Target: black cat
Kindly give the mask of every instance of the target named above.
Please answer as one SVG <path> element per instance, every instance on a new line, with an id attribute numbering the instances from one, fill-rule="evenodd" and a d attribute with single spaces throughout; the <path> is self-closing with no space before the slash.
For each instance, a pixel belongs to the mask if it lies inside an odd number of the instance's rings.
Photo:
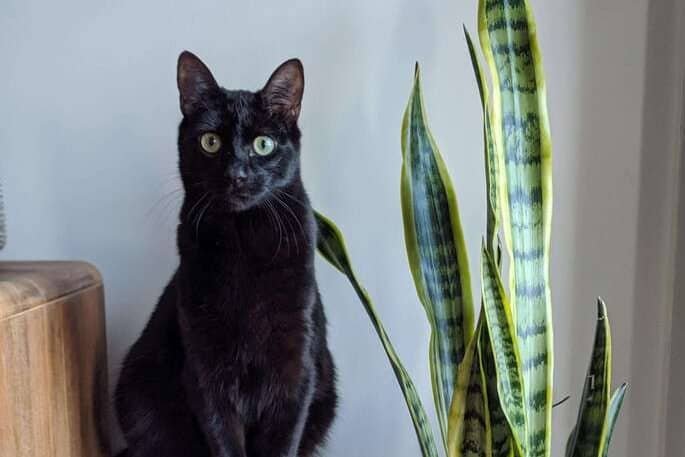
<path id="1" fill-rule="evenodd" d="M 129 448 L 120 457 L 308 457 L 319 449 L 334 418 L 336 406 L 335 369 L 326 341 L 326 321 L 314 274 L 316 230 L 313 213 L 300 177 L 300 132 L 297 125 L 304 85 L 303 67 L 297 59 L 283 63 L 259 92 L 231 91 L 219 87 L 208 68 L 194 55 L 185 51 L 179 56 L 177 77 L 183 119 L 178 130 L 179 166 L 185 192 L 177 235 L 181 263 L 163 293 L 145 329 L 125 359 L 115 394 L 116 411 Z"/>

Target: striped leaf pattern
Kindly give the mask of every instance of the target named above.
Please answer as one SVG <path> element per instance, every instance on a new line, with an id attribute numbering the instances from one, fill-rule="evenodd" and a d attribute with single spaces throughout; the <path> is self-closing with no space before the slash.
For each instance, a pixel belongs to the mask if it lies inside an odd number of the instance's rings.
<path id="1" fill-rule="evenodd" d="M 478 349 L 478 339 L 482 326 L 482 315 L 478 323 L 475 334 L 468 346 L 464 357 L 459 367 L 456 386 L 450 410 L 449 421 L 448 457 L 488 457 L 492 455 L 490 445 L 491 439 L 486 394 L 486 386 L 482 371 Z"/>
<path id="2" fill-rule="evenodd" d="M 624 398 L 627 387 L 628 386 L 624 383 L 616 390 L 612 397 L 607 411 L 600 441 L 599 457 L 607 457 L 612 436 L 616 423 Z"/>
<path id="3" fill-rule="evenodd" d="M 499 241 L 497 234 L 499 227 L 498 162 L 492 132 L 491 122 L 492 116 L 489 100 L 489 92 L 487 82 L 473 43 L 469 31 L 464 26 L 464 33 L 482 104 L 483 117 L 484 157 L 487 197 L 486 202 L 487 211 L 486 230 L 487 248 L 491 256 L 497 260 L 498 266 L 500 257 Z M 496 371 L 494 357 L 490 343 L 487 326 L 483 326 L 478 337 L 479 341 L 478 349 L 485 386 L 488 423 L 490 427 L 489 440 L 490 453 L 494 457 L 507 457 L 512 456 L 511 435 L 505 414 L 502 410 L 497 389 Z"/>
<path id="4" fill-rule="evenodd" d="M 461 444 L 461 454 L 465 457 L 484 457 L 492 454 L 488 449 L 490 442 L 489 434 L 490 430 L 486 415 L 487 415 L 485 381 L 481 369 L 480 358 L 476 350 L 471 366 L 470 382 L 467 389 L 466 406 L 466 411 L 464 423 L 464 438 Z"/>
<path id="5" fill-rule="evenodd" d="M 601 436 L 610 396 L 611 372 L 611 333 L 605 303 L 598 298 L 597 323 L 593 351 L 582 394 L 577 423 L 571 435 L 567 453 L 568 457 L 598 457 Z"/>
<path id="6" fill-rule="evenodd" d="M 396 352 L 384 328 L 373 303 L 368 294 L 357 279 L 350 262 L 342 235 L 334 223 L 319 213 L 315 213 L 318 229 L 318 251 L 327 261 L 347 277 L 364 307 L 379 337 L 400 386 L 410 413 L 423 457 L 439 457 L 433 434 L 425 411 L 414 384 Z"/>
<path id="7" fill-rule="evenodd" d="M 403 156 L 401 192 L 405 239 L 410 266 L 419 298 L 425 308 L 432 330 L 430 356 L 434 398 L 443 440 L 446 444 L 447 417 L 452 399 L 458 366 L 463 358 L 467 343 L 471 337 L 473 322 L 473 308 L 466 250 L 459 218 L 456 199 L 449 175 L 428 126 L 422 98 L 419 67 L 417 63 L 413 87 L 404 116 L 402 128 L 402 150 Z"/>
<path id="8" fill-rule="evenodd" d="M 499 152 L 500 176 L 502 220 L 507 247 L 511 261 L 510 276 L 511 300 L 516 319 L 516 330 L 522 361 L 528 432 L 526 441 L 527 455 L 533 457 L 549 455 L 551 448 L 552 371 L 553 365 L 551 301 L 548 276 L 550 227 L 552 203 L 551 180 L 551 144 L 546 107 L 545 85 L 533 17 L 526 0 L 479 0 L 479 33 L 483 50 L 493 78 L 493 118 L 495 146 Z"/>
<path id="9" fill-rule="evenodd" d="M 486 386 L 486 394 L 489 422 L 491 429 L 490 437 L 492 457 L 511 457 L 513 452 L 511 440 L 511 434 L 507 420 L 501 406 L 498 392 L 495 362 L 494 356 L 490 342 L 490 337 L 487 326 L 485 324 L 480 331 L 479 340 L 479 349 L 482 371 Z"/>
<path id="10" fill-rule="evenodd" d="M 482 294 L 487 326 L 489 333 L 492 350 L 496 375 L 498 393 L 502 409 L 507 419 L 513 435 L 513 445 L 520 455 L 526 455 L 527 422 L 520 359 L 516 342 L 513 320 L 510 307 L 494 260 L 484 245 L 482 250 L 481 273 Z"/>

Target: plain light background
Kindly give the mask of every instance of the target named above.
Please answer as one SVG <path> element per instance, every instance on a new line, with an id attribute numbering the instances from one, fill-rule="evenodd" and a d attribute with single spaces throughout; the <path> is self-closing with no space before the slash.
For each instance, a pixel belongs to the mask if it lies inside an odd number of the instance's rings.
<path id="1" fill-rule="evenodd" d="M 180 185 L 176 176 L 176 128 L 180 117 L 175 81 L 176 58 L 183 48 L 196 52 L 210 67 L 219 82 L 229 88 L 259 89 L 276 66 L 289 57 L 299 56 L 305 65 L 306 87 L 302 115 L 304 180 L 316 208 L 333 218 L 345 233 L 354 265 L 377 305 L 397 349 L 432 412 L 427 356 L 428 326 L 413 287 L 404 249 L 399 199 L 400 125 L 416 59 L 422 64 L 425 98 L 432 129 L 446 160 L 457 191 L 474 279 L 478 277 L 478 249 L 485 219 L 481 132 L 481 111 L 461 28 L 463 22 L 475 33 L 476 0 L 290 1 L 67 1 L 3 0 L 0 8 L 0 174 L 5 192 L 9 237 L 2 259 L 83 259 L 95 263 L 105 278 L 111 386 L 125 351 L 139 333 L 177 262 L 174 237 Z M 673 259 L 677 156 L 675 152 L 679 94 L 676 0 L 533 1 L 546 72 L 554 149 L 554 208 L 551 274 L 555 316 L 556 370 L 555 398 L 573 397 L 554 411 L 554 455 L 559 455 L 574 422 L 594 331 L 596 295 L 606 299 L 613 326 L 615 384 L 628 379 L 632 383 L 613 443 L 614 456 L 660 455 L 665 425 Z M 419 456 L 412 425 L 389 365 L 365 314 L 344 279 L 320 261 L 318 275 L 330 323 L 330 342 L 339 368 L 341 405 L 325 456 Z"/>

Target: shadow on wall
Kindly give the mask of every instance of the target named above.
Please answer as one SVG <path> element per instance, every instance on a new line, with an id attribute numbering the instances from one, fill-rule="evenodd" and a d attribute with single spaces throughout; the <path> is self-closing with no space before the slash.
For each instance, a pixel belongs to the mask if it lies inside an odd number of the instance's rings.
<path id="1" fill-rule="evenodd" d="M 633 254 L 638 236 L 638 203 L 641 188 L 637 186 L 641 166 L 640 145 L 642 122 L 642 101 L 636 96 L 643 84 L 644 60 L 642 34 L 644 17 L 640 7 L 624 9 L 620 0 L 611 0 L 607 2 L 582 2 L 578 4 L 579 21 L 584 27 L 576 34 L 580 38 L 577 59 L 571 62 L 571 69 L 579 72 L 578 88 L 571 88 L 573 96 L 579 97 L 576 139 L 577 151 L 563 151 L 569 154 L 567 165 L 575 167 L 572 187 L 576 189 L 572 224 L 575 250 L 564 261 L 571 263 L 571 288 L 565 290 L 569 295 L 563 299 L 571 322 L 567 353 L 557 352 L 559 358 L 569 358 L 571 367 L 587 366 L 592 340 L 595 297 L 602 296 L 606 301 L 613 329 L 613 382 L 629 381 L 628 405 L 612 442 L 613 455 L 647 455 L 651 452 L 630 454 L 627 431 L 635 401 L 635 379 L 630 376 L 635 308 L 635 291 L 625 284 L 632 284 L 636 271 L 636 260 Z M 572 407 L 565 411 L 566 426 L 561 428 L 566 436 L 556 438 L 565 441 L 573 423 L 585 372 L 574 369 L 569 375 Z M 555 195 L 561 205 L 566 197 Z M 567 279 L 556 277 L 557 286 Z M 562 90 L 559 79 L 556 90 Z M 557 125 L 555 133 L 564 126 Z"/>
<path id="2" fill-rule="evenodd" d="M 676 419 L 678 414 L 669 415 L 678 405 L 683 406 L 682 396 L 678 396 L 683 384 L 675 382 L 679 376 L 682 382 L 682 364 L 668 365 L 682 359 L 682 349 L 677 338 L 682 336 L 682 312 L 674 292 L 676 281 L 676 258 L 682 263 L 682 256 L 677 256 L 679 235 L 682 243 L 684 225 L 678 226 L 678 192 L 685 174 L 681 170 L 683 130 L 685 69 L 685 4 L 680 0 L 649 1 L 647 32 L 645 88 L 643 114 L 644 119 L 639 182 L 640 194 L 635 278 L 634 282 L 635 312 L 633 327 L 631 379 L 633 386 L 629 402 L 631 412 L 627 455 L 638 457 L 646 455 L 667 456 L 682 454 L 682 421 Z M 679 430 L 673 434 L 667 432 L 669 427 Z"/>

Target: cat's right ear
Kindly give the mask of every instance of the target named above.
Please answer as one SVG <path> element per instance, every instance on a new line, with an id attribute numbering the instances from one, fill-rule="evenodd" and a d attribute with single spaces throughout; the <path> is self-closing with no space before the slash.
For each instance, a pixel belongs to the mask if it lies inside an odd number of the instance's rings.
<path id="1" fill-rule="evenodd" d="M 196 56 L 188 51 L 183 51 L 178 58 L 177 73 L 177 81 L 180 97 L 180 108 L 184 116 L 190 116 L 202 103 L 203 97 L 209 92 L 219 87 L 207 66 Z"/>

